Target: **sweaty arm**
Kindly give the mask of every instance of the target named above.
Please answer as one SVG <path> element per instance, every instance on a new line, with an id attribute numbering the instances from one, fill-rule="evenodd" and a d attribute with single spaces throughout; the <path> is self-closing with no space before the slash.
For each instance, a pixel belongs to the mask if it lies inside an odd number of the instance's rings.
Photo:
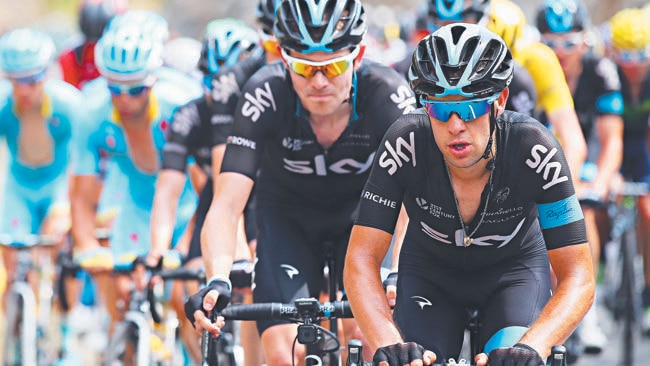
<path id="1" fill-rule="evenodd" d="M 549 258 L 558 281 L 557 288 L 535 322 L 519 341 L 532 347 L 544 358 L 549 356 L 553 346 L 564 343 L 580 322 L 583 316 L 591 306 L 594 299 L 595 278 L 593 271 L 591 257 L 588 242 L 549 250 Z"/>

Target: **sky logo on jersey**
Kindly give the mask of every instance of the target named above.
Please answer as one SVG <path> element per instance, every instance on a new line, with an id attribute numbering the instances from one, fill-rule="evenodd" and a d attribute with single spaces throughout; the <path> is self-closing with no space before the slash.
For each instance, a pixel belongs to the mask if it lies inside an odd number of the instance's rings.
<path id="1" fill-rule="evenodd" d="M 246 117 L 250 117 L 252 122 L 256 122 L 265 110 L 270 107 L 276 112 L 276 106 L 272 91 L 268 82 L 265 82 L 263 88 L 256 88 L 253 96 L 248 92 L 244 94 L 245 101 L 240 112 Z"/>
<path id="2" fill-rule="evenodd" d="M 534 169 L 537 174 L 541 174 L 544 180 L 549 182 L 542 186 L 542 190 L 546 190 L 555 185 L 569 180 L 566 175 L 562 176 L 561 173 L 562 166 L 560 162 L 551 160 L 558 151 L 555 147 L 550 150 L 547 147 L 537 144 L 532 147 L 531 152 L 532 157 L 526 160 L 525 162 L 530 168 Z"/>
<path id="3" fill-rule="evenodd" d="M 402 114 L 407 114 L 413 112 L 416 108 L 416 99 L 409 88 L 405 86 L 400 86 L 395 93 L 390 94 L 390 99 L 396 104 L 398 108 L 402 110 Z"/>
<path id="4" fill-rule="evenodd" d="M 211 94 L 212 99 L 217 102 L 226 103 L 232 95 L 240 95 L 240 89 L 236 79 L 235 74 L 231 72 L 224 75 L 219 75 L 213 78 L 211 83 L 212 87 Z"/>
<path id="5" fill-rule="evenodd" d="M 386 140 L 384 145 L 386 149 L 380 156 L 379 160 L 379 164 L 382 168 L 386 168 L 389 174 L 392 175 L 396 172 L 398 168 L 403 166 L 404 163 L 412 161 L 413 168 L 416 166 L 415 148 L 414 137 L 414 132 L 410 132 L 408 137 L 409 141 L 406 140 L 402 137 L 398 137 L 395 143 L 395 148 Z"/>
<path id="6" fill-rule="evenodd" d="M 255 142 L 245 138 L 237 136 L 229 136 L 227 139 L 226 143 L 228 144 L 246 147 L 251 149 L 254 150 L 256 149 L 256 144 Z"/>
<path id="7" fill-rule="evenodd" d="M 350 174 L 360 174 L 364 173 L 370 169 L 374 158 L 375 152 L 372 152 L 364 163 L 362 160 L 361 162 L 350 158 L 341 159 L 328 165 L 324 155 L 322 154 L 316 155 L 313 160 L 290 160 L 284 157 L 284 168 L 289 171 L 294 173 L 308 175 L 315 174 L 319 176 L 328 176 L 328 171 L 337 174 L 345 175 Z"/>

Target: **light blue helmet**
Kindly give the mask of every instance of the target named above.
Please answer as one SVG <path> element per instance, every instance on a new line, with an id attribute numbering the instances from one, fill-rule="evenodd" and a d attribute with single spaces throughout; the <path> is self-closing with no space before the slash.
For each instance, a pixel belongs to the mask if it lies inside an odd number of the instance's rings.
<path id="1" fill-rule="evenodd" d="M 13 30 L 7 33 L 0 38 L 0 65 L 6 76 L 13 78 L 21 78 L 33 76 L 38 74 L 44 72 L 53 60 L 56 50 L 53 40 L 50 36 L 42 32 L 36 30 L 25 28 Z"/>
<path id="2" fill-rule="evenodd" d="M 128 24 L 137 24 L 142 28 L 143 32 L 149 34 L 153 38 L 163 42 L 167 41 L 169 37 L 169 26 L 167 20 L 162 16 L 154 12 L 143 10 L 129 10 L 124 13 L 115 17 L 109 22 L 108 30 L 115 29 Z"/>
<path id="3" fill-rule="evenodd" d="M 139 24 L 131 23 L 108 29 L 102 36 L 95 47 L 95 63 L 101 75 L 107 78 L 118 81 L 151 80 L 156 69 L 162 65 L 162 54 L 163 44 L 150 33 L 145 31 Z"/>
<path id="4" fill-rule="evenodd" d="M 230 66 L 245 58 L 255 54 L 261 55 L 262 51 L 259 41 L 259 37 L 258 33 L 243 22 L 239 20 L 231 18 L 215 19 L 207 24 L 205 34 L 202 46 L 201 55 L 199 62 L 199 69 L 205 74 L 212 75 L 218 72 L 221 66 Z"/>

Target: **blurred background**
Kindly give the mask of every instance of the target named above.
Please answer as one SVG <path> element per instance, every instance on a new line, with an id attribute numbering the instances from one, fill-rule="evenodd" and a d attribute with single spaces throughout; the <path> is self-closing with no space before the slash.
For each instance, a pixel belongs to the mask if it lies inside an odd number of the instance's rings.
<path id="1" fill-rule="evenodd" d="M 251 25 L 255 25 L 254 10 L 257 0 L 129 0 L 129 8 L 154 10 L 167 18 L 172 29 L 172 36 L 186 36 L 200 38 L 208 21 L 220 17 L 237 17 Z M 80 0 L 0 0 L 0 33 L 7 29 L 23 26 L 35 27 L 46 31 L 54 37 L 59 47 L 68 39 L 77 33 L 77 8 Z M 406 23 L 414 21 L 416 9 L 424 4 L 426 0 L 364 0 L 372 22 L 380 26 L 389 22 Z M 648 0 L 583 0 L 587 4 L 594 24 L 599 24 L 611 17 L 615 12 L 626 7 L 644 5 Z M 543 0 L 514 0 L 524 9 L 529 21 Z"/>

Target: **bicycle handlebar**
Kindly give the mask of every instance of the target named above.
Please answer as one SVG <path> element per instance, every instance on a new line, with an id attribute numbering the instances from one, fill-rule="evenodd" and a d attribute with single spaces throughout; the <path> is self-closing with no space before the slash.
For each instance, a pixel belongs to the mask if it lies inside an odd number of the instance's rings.
<path id="1" fill-rule="evenodd" d="M 313 298 L 299 299 L 293 304 L 271 303 L 243 304 L 230 305 L 223 309 L 220 315 L 227 320 L 291 320 L 298 321 L 302 317 L 325 318 L 352 318 L 353 316 L 349 303 L 346 301 L 340 301 L 320 303 Z"/>

